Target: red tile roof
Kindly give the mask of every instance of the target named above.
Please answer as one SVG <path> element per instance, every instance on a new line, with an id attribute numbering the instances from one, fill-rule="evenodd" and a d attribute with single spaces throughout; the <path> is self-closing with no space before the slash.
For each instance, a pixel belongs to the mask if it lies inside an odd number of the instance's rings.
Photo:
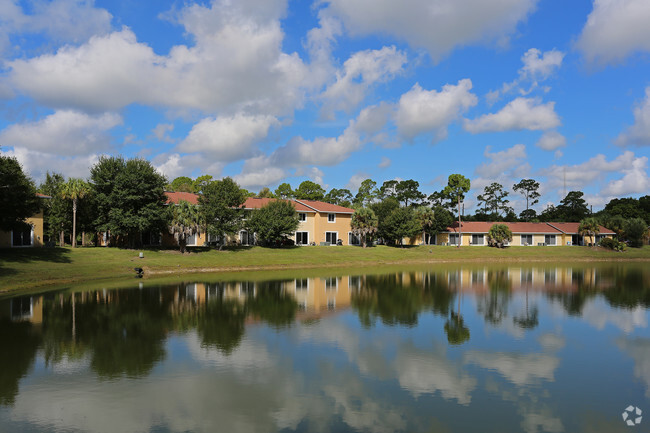
<path id="1" fill-rule="evenodd" d="M 347 213 L 352 214 L 355 212 L 354 209 L 349 208 L 320 201 L 306 200 L 299 199 L 301 200 L 294 200 L 297 202 L 305 205 L 314 210 L 319 212 L 342 213 Z"/>
<path id="2" fill-rule="evenodd" d="M 549 223 L 541 222 L 490 222 L 468 221 L 463 221 L 461 228 L 464 233 L 488 233 L 493 224 L 504 224 L 515 234 L 558 234 L 562 233 L 571 234 L 577 234 L 580 223 L 568 222 L 553 222 Z M 600 225 L 600 230 L 599 234 L 605 234 L 612 235 L 616 233 Z M 458 222 L 456 222 L 446 229 L 449 232 L 458 232 Z"/>
<path id="3" fill-rule="evenodd" d="M 579 227 L 580 223 L 574 222 L 550 222 L 548 224 L 556 228 L 564 233 L 571 234 L 577 234 Z M 614 232 L 602 226 L 599 226 L 599 234 L 607 234 L 614 235 Z"/>
<path id="4" fill-rule="evenodd" d="M 165 193 L 168 198 L 167 204 L 177 204 L 181 201 L 186 201 L 192 204 L 198 204 L 198 195 L 193 193 L 183 192 L 170 192 L 166 191 Z"/>
<path id="5" fill-rule="evenodd" d="M 259 209 L 265 206 L 271 202 L 279 200 L 275 198 L 260 198 L 250 197 L 245 200 L 244 207 L 246 209 Z M 298 212 L 314 212 L 312 209 L 293 200 L 289 200 L 294 206 Z"/>
<path id="6" fill-rule="evenodd" d="M 39 198 L 50 199 L 53 197 L 44 194 L 38 193 L 36 193 L 36 196 Z"/>
<path id="7" fill-rule="evenodd" d="M 545 223 L 517 222 L 490 222 L 468 221 L 463 221 L 461 227 L 463 232 L 468 233 L 488 233 L 491 227 L 495 224 L 505 224 L 513 233 L 548 234 L 560 234 L 561 232 Z M 456 222 L 447 228 L 449 232 L 458 232 L 458 222 Z"/>

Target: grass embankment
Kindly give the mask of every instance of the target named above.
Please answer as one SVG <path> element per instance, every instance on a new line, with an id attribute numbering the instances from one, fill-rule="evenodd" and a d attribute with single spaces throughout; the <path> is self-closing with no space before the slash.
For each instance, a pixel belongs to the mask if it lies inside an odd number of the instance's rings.
<path id="1" fill-rule="evenodd" d="M 75 283 L 134 277 L 134 267 L 145 268 L 145 276 L 160 276 L 194 272 L 220 272 L 225 271 L 291 269 L 329 267 L 349 267 L 456 262 L 515 262 L 519 261 L 564 263 L 578 261 L 650 260 L 650 247 L 629 250 L 621 254 L 599 248 L 577 247 L 511 247 L 502 250 L 484 247 L 463 247 L 423 246 L 408 248 L 397 248 L 381 246 L 363 249 L 358 247 L 322 247 L 318 246 L 275 249 L 255 247 L 224 250 L 198 250 L 182 255 L 176 250 L 143 250 L 145 258 L 138 258 L 139 251 L 113 248 L 82 248 L 0 249 L 0 293 L 55 285 L 59 286 Z"/>

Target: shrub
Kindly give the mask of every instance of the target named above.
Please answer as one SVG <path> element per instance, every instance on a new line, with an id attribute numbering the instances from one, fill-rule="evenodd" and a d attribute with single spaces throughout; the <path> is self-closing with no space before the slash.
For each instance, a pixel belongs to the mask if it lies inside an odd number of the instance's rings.
<path id="1" fill-rule="evenodd" d="M 610 249 L 616 251 L 624 251 L 626 247 L 624 243 L 611 238 L 604 238 L 598 243 L 601 247 Z"/>
<path id="2" fill-rule="evenodd" d="M 488 244 L 491 246 L 495 246 L 503 249 L 504 243 L 512 241 L 512 233 L 508 227 L 504 224 L 495 224 L 489 229 L 488 236 Z"/>

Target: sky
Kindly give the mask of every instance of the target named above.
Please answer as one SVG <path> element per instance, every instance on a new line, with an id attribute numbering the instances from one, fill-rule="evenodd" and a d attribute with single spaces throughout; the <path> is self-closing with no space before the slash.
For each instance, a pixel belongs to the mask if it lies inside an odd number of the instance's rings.
<path id="1" fill-rule="evenodd" d="M 538 213 L 573 189 L 582 191 L 595 212 L 614 197 L 637 197 L 650 194 L 650 24 L 649 0 L 327 0 L 220 0 L 206 1 L 58 0 L 0 0 L 0 154 L 15 156 L 38 184 L 48 171 L 86 179 L 101 154 L 146 158 L 171 181 L 178 176 L 229 176 L 251 192 L 288 182 L 295 188 L 304 180 L 316 181 L 326 189 L 347 188 L 354 194 L 367 177 L 380 184 L 391 179 L 419 181 L 421 191 L 428 194 L 445 187 L 449 174 L 460 173 L 471 180 L 471 190 L 465 202 L 466 212 L 475 210 L 477 194 L 494 181 L 505 186 L 516 212 L 525 209 L 525 199 L 511 187 L 525 177 L 541 182 Z"/>

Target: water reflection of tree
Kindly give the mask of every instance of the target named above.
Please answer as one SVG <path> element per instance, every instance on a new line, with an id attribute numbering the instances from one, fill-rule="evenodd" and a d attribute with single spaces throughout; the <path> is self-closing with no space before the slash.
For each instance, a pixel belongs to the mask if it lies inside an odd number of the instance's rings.
<path id="1" fill-rule="evenodd" d="M 436 314 L 446 317 L 456 294 L 449 290 L 447 281 L 442 274 L 419 272 L 380 275 L 366 275 L 364 286 L 352 296 L 352 307 L 356 309 L 361 323 L 365 327 L 370 328 L 378 318 L 385 324 L 391 326 L 397 325 L 414 326 L 418 324 L 418 317 L 421 312 L 430 309 Z"/>
<path id="2" fill-rule="evenodd" d="M 279 281 L 258 282 L 258 289 L 257 296 L 247 299 L 246 304 L 246 308 L 252 314 L 274 327 L 279 328 L 289 325 L 294 322 L 298 306 L 294 297 L 284 291 L 284 286 L 285 282 Z"/>
<path id="3" fill-rule="evenodd" d="M 238 300 L 219 298 L 209 300 L 206 304 L 204 308 L 200 309 L 197 318 L 197 332 L 201 339 L 201 342 L 204 347 L 215 348 L 225 354 L 230 354 L 238 347 L 245 332 L 245 320 L 247 315 L 245 307 Z"/>
<path id="4" fill-rule="evenodd" d="M 19 380 L 27 374 L 33 363 L 41 339 L 31 323 L 25 322 L 14 323 L 7 321 L 0 321 L 0 347 L 2 347 L 3 353 L 0 357 L 0 405 L 12 405 L 19 390 Z"/>
<path id="5" fill-rule="evenodd" d="M 171 321 L 165 305 L 161 303 L 158 291 L 115 290 L 111 292 L 111 302 L 92 293 L 74 294 L 75 303 L 68 297 L 62 304 L 56 300 L 48 302 L 43 324 L 44 345 L 47 362 L 59 362 L 64 356 L 70 359 L 78 358 L 87 352 L 90 357 L 91 367 L 99 376 L 111 378 L 123 375 L 140 376 L 148 374 L 156 363 L 165 356 L 164 341 L 171 326 Z"/>
<path id="6" fill-rule="evenodd" d="M 639 267 L 633 267 L 629 266 L 620 266 L 612 269 L 612 273 L 611 278 L 614 282 L 613 286 L 605 290 L 603 294 L 608 303 L 614 307 L 633 308 L 640 306 L 646 308 L 650 308 L 650 269 L 643 269 Z"/>
<path id="7" fill-rule="evenodd" d="M 600 289 L 598 286 L 599 277 L 595 269 L 578 269 L 571 272 L 571 290 L 565 290 L 558 292 L 553 292 L 547 291 L 546 296 L 551 300 L 559 301 L 567 313 L 574 316 L 581 316 L 583 308 L 588 300 L 596 295 Z M 586 277 L 589 273 L 589 278 Z"/>
<path id="8" fill-rule="evenodd" d="M 538 326 L 539 322 L 538 317 L 538 307 L 534 306 L 529 309 L 528 288 L 525 288 L 525 314 L 513 317 L 513 323 L 521 328 L 526 329 L 533 329 Z"/>
<path id="9" fill-rule="evenodd" d="M 488 271 L 488 281 L 489 289 L 487 293 L 478 297 L 478 311 L 483 314 L 484 318 L 488 323 L 495 324 L 499 324 L 507 315 L 511 296 L 512 284 L 510 280 L 506 269 L 501 269 L 497 270 L 492 270 Z"/>
<path id="10" fill-rule="evenodd" d="M 470 332 L 469 328 L 465 325 L 462 317 L 460 314 L 460 312 L 456 313 L 452 311 L 449 317 L 444 326 L 445 333 L 446 333 L 449 344 L 456 345 L 460 345 L 464 343 L 470 339 Z"/>

